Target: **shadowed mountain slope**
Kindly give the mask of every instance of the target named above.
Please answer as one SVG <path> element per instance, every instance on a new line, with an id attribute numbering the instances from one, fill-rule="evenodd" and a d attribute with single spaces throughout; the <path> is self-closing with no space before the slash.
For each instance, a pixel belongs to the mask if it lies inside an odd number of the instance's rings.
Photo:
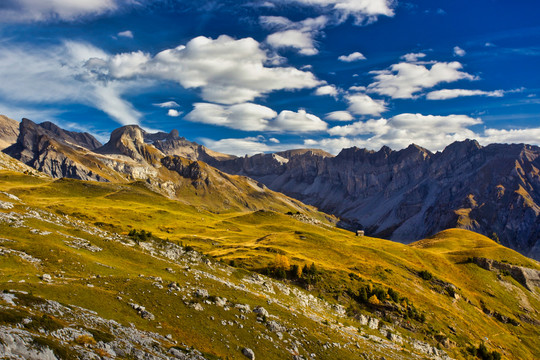
<path id="1" fill-rule="evenodd" d="M 414 144 L 399 152 L 383 146 L 378 152 L 355 148 L 345 149 L 334 157 L 308 151 L 288 158 L 275 154 L 258 155 L 221 162 L 213 165 L 225 171 L 249 176 L 264 183 L 271 189 L 282 192 L 337 216 L 348 222 L 345 226 L 364 229 L 372 235 L 405 242 L 429 236 L 447 228 L 458 227 L 471 230 L 499 239 L 502 243 L 531 257 L 540 258 L 540 149 L 535 146 L 520 144 L 493 144 L 482 148 L 476 141 L 467 140 L 449 145 L 445 150 L 434 154 Z"/>

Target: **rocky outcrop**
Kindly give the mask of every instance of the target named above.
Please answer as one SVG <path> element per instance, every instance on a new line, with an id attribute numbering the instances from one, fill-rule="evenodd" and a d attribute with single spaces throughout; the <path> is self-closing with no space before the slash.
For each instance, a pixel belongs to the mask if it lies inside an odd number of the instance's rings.
<path id="1" fill-rule="evenodd" d="M 96 150 L 96 153 L 110 155 L 121 155 L 140 162 L 147 162 L 151 164 L 158 163 L 163 154 L 154 147 L 146 144 L 145 139 L 146 132 L 137 125 L 128 125 L 117 129 L 112 132 L 109 141 L 103 146 Z"/>
<path id="2" fill-rule="evenodd" d="M 61 141 L 74 145 L 83 147 L 90 150 L 94 150 L 103 145 L 94 137 L 90 134 L 86 132 L 75 132 L 69 131 L 62 129 L 53 123 L 48 121 L 39 124 L 39 126 L 55 136 L 55 139 L 61 139 Z"/>
<path id="3" fill-rule="evenodd" d="M 323 153 L 310 150 L 258 155 L 219 162 L 213 165 L 226 172 L 248 176 L 260 181 L 273 190 L 281 192 L 340 217 L 344 227 L 365 229 L 366 234 L 404 242 L 408 242 L 424 238 L 447 228 L 458 227 L 472 230 L 491 237 L 497 236 L 501 243 L 533 258 L 540 259 L 540 148 L 522 144 L 494 144 L 484 147 L 472 140 L 452 143 L 443 152 L 433 153 L 414 144 L 397 152 L 385 146 L 378 151 L 355 148 L 344 149 L 336 157 Z"/>
<path id="4" fill-rule="evenodd" d="M 18 137 L 16 143 L 5 149 L 5 153 L 31 167 L 56 178 L 65 177 L 86 180 L 93 180 L 102 181 L 106 179 L 96 171 L 99 167 L 94 159 L 84 158 L 84 154 L 91 150 L 85 147 L 100 144 L 91 135 L 71 132 L 60 129 L 49 123 L 39 125 L 27 119 L 23 119 L 20 124 Z"/>
<path id="5" fill-rule="evenodd" d="M 196 161 L 191 161 L 187 159 L 176 156 L 168 156 L 161 159 L 161 162 L 164 167 L 172 171 L 174 171 L 184 178 L 193 180 L 194 182 L 203 179 L 203 178 L 208 179 L 208 174 L 205 174 L 200 163 Z"/>
<path id="6" fill-rule="evenodd" d="M 0 151 L 10 146 L 16 142 L 19 132 L 19 124 L 18 122 L 3 115 L 0 115 Z"/>
<path id="7" fill-rule="evenodd" d="M 492 259 L 474 257 L 473 260 L 474 263 L 483 268 L 490 271 L 500 270 L 506 272 L 526 288 L 531 291 L 536 287 L 540 288 L 540 271 L 524 267 L 496 261 Z"/>
<path id="8" fill-rule="evenodd" d="M 145 134 L 145 141 L 152 143 L 155 147 L 166 155 L 176 155 L 194 161 L 203 161 L 212 164 L 216 162 L 234 159 L 235 156 L 224 154 L 210 150 L 202 145 L 187 140 L 183 137 L 179 136 L 178 130 L 172 130 L 169 134 L 161 132 L 154 134 Z"/>

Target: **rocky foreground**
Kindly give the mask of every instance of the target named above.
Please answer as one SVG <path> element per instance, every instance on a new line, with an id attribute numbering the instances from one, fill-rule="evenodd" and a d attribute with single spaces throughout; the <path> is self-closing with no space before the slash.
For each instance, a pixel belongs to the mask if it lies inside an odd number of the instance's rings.
<path id="1" fill-rule="evenodd" d="M 15 195 L 4 192 L 0 194 L 0 228 L 8 229 L 0 239 L 0 260 L 19 263 L 15 276 L 18 280 L 5 281 L 8 268 L 3 268 L 0 277 L 3 290 L 0 294 L 0 355 L 7 359 L 99 359 L 108 358 L 201 360 L 209 357 L 168 332 L 172 329 L 165 318 L 177 317 L 180 324 L 195 315 L 207 324 L 181 329 L 196 337 L 202 325 L 215 329 L 212 341 L 226 347 L 233 358 L 266 359 L 266 354 L 257 350 L 263 342 L 282 358 L 302 359 L 349 358 L 379 359 L 382 354 L 391 359 L 421 358 L 450 359 L 445 351 L 427 343 L 407 336 L 394 325 L 384 322 L 375 315 L 362 315 L 357 319 L 359 326 L 344 325 L 349 321 L 344 307 L 336 303 L 330 303 L 300 289 L 258 274 L 243 271 L 239 277 L 236 269 L 209 259 L 197 252 L 169 242 L 157 241 L 135 242 L 127 236 L 109 232 L 68 216 L 62 216 L 28 206 Z M 145 262 L 155 262 L 160 273 L 119 274 L 106 254 L 112 250 L 119 251 L 137 251 Z M 79 253 L 81 272 L 60 270 L 65 258 L 55 260 L 29 254 L 19 238 L 28 233 L 33 238 L 30 244 L 41 241 L 40 254 L 55 253 L 59 245 L 71 248 L 70 252 Z M 32 294 L 29 289 L 47 293 L 56 291 L 77 292 L 74 303 L 61 302 Z M 171 301 L 177 306 L 166 315 L 157 300 L 145 300 L 144 293 L 152 293 L 166 303 Z M 115 320 L 99 314 L 107 308 L 106 301 L 126 314 Z M 86 309 L 78 305 L 88 296 L 97 297 L 98 311 Z M 115 284 L 140 283 L 135 293 Z M 91 260 L 86 266 L 81 265 L 88 255 Z M 237 301 L 238 296 L 252 300 L 247 302 Z M 232 293 L 234 299 L 228 299 L 223 293 Z M 91 264 L 96 270 L 88 271 Z M 117 273 L 106 276 L 103 272 Z"/>

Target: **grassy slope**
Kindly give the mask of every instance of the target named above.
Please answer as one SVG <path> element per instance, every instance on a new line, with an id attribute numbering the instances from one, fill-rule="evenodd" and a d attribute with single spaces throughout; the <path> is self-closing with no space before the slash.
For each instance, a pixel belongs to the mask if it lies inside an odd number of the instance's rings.
<path id="1" fill-rule="evenodd" d="M 476 234 L 461 230 L 449 230 L 433 238 L 409 246 L 370 237 L 356 237 L 350 232 L 324 226 L 315 226 L 295 220 L 282 212 L 265 211 L 212 213 L 189 204 L 191 194 L 186 194 L 185 202 L 171 201 L 138 185 L 99 184 L 67 180 L 52 181 L 0 171 L 0 189 L 19 196 L 25 203 L 59 214 L 66 214 L 117 232 L 126 232 L 133 228 L 148 230 L 161 237 L 193 246 L 203 252 L 224 260 L 238 259 L 247 268 L 259 269 L 273 261 L 276 252 L 283 252 L 296 264 L 316 263 L 327 275 L 319 295 L 339 297 L 340 292 L 370 281 L 392 288 L 412 300 L 415 306 L 427 314 L 426 328 L 413 336 L 432 340 L 434 334 L 442 333 L 459 345 L 447 351 L 454 357 L 466 357 L 464 346 L 486 340 L 487 345 L 511 358 L 540 358 L 540 351 L 535 343 L 539 334 L 538 328 L 520 320 L 520 327 L 502 323 L 482 313 L 481 304 L 515 320 L 520 313 L 539 320 L 540 299 L 537 292 L 533 294 L 507 275 L 498 280 L 497 275 L 465 261 L 470 256 L 480 256 L 540 269 L 537 263 Z M 153 296 L 136 289 L 149 289 L 150 284 L 136 277 L 140 273 L 153 274 L 172 281 L 175 277 L 164 271 L 166 265 L 142 256 L 138 252 L 95 239 L 95 244 L 107 249 L 99 255 L 99 262 L 112 265 L 114 270 L 98 265 L 92 254 L 81 255 L 60 243 L 51 235 L 46 248 L 39 243 L 48 237 L 23 236 L 13 233 L 27 252 L 48 259 L 45 271 L 66 271 L 66 277 L 82 278 L 91 273 L 112 275 L 111 280 L 95 280 L 100 296 L 79 296 L 87 291 L 86 281 L 81 280 L 70 283 L 79 295 L 71 297 L 52 286 L 42 286 L 35 281 L 35 269 L 8 263 L 2 264 L 2 281 L 28 279 L 21 287 L 69 303 L 74 303 L 99 311 L 103 316 L 133 322 L 145 328 L 148 323 L 132 316 L 130 311 L 114 300 L 118 290 L 127 292 L 132 298 Z M 167 313 L 169 308 L 180 314 L 181 322 L 176 321 L 174 316 L 167 317 L 163 327 L 183 341 L 221 356 L 227 353 L 226 349 L 212 341 L 214 331 L 221 330 L 208 325 L 208 312 L 203 319 L 190 308 L 179 306 L 174 302 L 148 298 L 139 302 L 162 304 L 151 311 Z M 417 275 L 419 270 L 428 270 L 437 278 L 456 286 L 462 299 L 458 300 L 440 292 L 436 283 L 423 280 Z M 196 337 L 183 330 L 192 319 L 194 325 L 204 323 L 206 328 Z M 238 293 L 221 287 L 219 292 L 230 298 L 238 297 Z M 349 273 L 357 274 L 362 280 L 351 280 Z M 132 282 L 125 284 L 125 277 L 132 277 Z M 248 333 L 239 335 L 241 340 L 248 337 Z M 254 299 L 242 299 L 250 303 Z M 11 231 L 3 226 L 2 231 Z M 328 334 L 313 334 L 324 337 Z M 448 327 L 455 329 L 455 335 Z"/>

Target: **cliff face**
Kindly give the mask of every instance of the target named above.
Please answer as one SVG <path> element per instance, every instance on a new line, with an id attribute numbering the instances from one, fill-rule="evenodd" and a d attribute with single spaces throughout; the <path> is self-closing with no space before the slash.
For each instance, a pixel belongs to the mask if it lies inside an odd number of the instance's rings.
<path id="1" fill-rule="evenodd" d="M 101 144 L 90 134 L 72 132 L 64 130 L 51 123 L 37 124 L 27 119 L 22 119 L 19 128 L 19 132 L 16 142 L 4 150 L 5 153 L 29 166 L 53 177 L 68 177 L 86 180 L 106 181 L 108 177 L 104 177 L 98 170 L 99 166 L 93 158 L 88 156 L 88 152 Z"/>
<path id="2" fill-rule="evenodd" d="M 176 156 L 180 156 L 193 161 L 203 161 L 212 164 L 212 163 L 227 160 L 234 159 L 235 156 L 220 153 L 211 150 L 202 145 L 187 140 L 183 137 L 180 137 L 177 130 L 172 130 L 169 134 L 165 133 L 149 134 L 145 136 L 146 141 L 153 144 L 158 149 L 166 155 Z"/>
<path id="3" fill-rule="evenodd" d="M 268 154 L 236 159 L 215 164 L 220 169 L 249 176 L 265 184 L 271 189 L 282 192 L 344 219 L 344 226 L 363 228 L 371 235 L 407 242 L 426 237 L 446 228 L 457 227 L 468 229 L 499 239 L 503 244 L 534 258 L 540 258 L 540 158 L 540 149 L 534 146 L 494 144 L 483 148 L 475 141 L 466 140 L 449 145 L 444 151 L 434 154 L 414 144 L 401 151 L 393 151 L 385 146 L 377 152 L 356 148 L 344 149 L 335 157 L 308 151 L 291 154 L 286 158 L 277 154 Z"/>
<path id="4" fill-rule="evenodd" d="M 0 151 L 10 146 L 16 142 L 19 132 L 19 124 L 18 122 L 3 115 L 0 115 Z"/>

